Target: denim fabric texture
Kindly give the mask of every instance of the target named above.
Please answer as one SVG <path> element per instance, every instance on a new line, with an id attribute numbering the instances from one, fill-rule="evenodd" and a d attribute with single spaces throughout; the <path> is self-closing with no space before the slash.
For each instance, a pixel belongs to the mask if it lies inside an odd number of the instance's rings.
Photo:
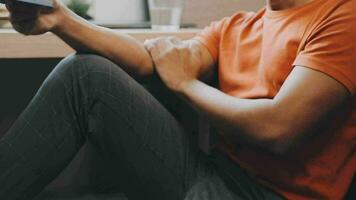
<path id="1" fill-rule="evenodd" d="M 246 174 L 243 170 L 220 154 L 216 153 L 210 156 L 205 156 L 198 148 L 197 135 L 186 127 L 184 120 L 178 120 L 171 110 L 178 109 L 175 105 L 169 107 L 170 102 L 160 96 L 160 90 L 152 91 L 142 86 L 119 67 L 107 59 L 96 55 L 83 54 L 79 55 L 75 54 L 68 57 L 61 62 L 47 78 L 31 102 L 12 127 L 0 141 L 0 199 L 13 200 L 28 200 L 33 198 L 68 165 L 85 142 L 91 141 L 105 159 L 108 165 L 114 166 L 120 175 L 118 182 L 122 187 L 129 199 L 176 200 L 223 200 L 246 199 L 283 199 L 277 195 L 259 185 Z M 179 102 L 178 98 L 171 94 L 169 96 Z"/>

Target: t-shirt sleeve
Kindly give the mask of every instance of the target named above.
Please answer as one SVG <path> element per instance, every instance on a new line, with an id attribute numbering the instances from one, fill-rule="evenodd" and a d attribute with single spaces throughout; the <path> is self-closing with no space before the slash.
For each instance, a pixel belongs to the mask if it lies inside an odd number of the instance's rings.
<path id="1" fill-rule="evenodd" d="M 217 62 L 219 55 L 219 48 L 221 36 L 223 32 L 225 26 L 229 18 L 226 17 L 219 21 L 212 22 L 209 26 L 205 28 L 192 39 L 194 39 L 200 41 L 208 50 L 212 56 L 215 62 Z"/>
<path id="2" fill-rule="evenodd" d="M 295 66 L 301 66 L 310 68 L 317 70 L 326 74 L 338 81 L 346 87 L 353 96 L 356 89 L 355 85 L 356 79 L 356 13 L 350 10 L 344 10 L 340 9 L 327 19 L 315 26 L 314 30 L 309 35 L 304 45 L 293 64 Z"/>

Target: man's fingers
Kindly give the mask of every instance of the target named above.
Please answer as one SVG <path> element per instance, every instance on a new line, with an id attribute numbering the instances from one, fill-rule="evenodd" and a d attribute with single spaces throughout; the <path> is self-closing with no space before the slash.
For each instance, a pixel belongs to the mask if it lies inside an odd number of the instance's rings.
<path id="1" fill-rule="evenodd" d="M 145 48 L 148 50 L 153 60 L 156 61 L 164 54 L 168 52 L 175 47 L 179 46 L 181 42 L 179 39 L 172 37 L 165 37 L 163 38 L 159 38 L 147 40 L 144 43 Z"/>
<path id="2" fill-rule="evenodd" d="M 154 45 L 152 41 L 153 40 L 145 40 L 144 43 L 144 47 L 145 47 L 147 51 L 151 51 L 152 49 L 153 47 L 154 49 Z"/>
<path id="3" fill-rule="evenodd" d="M 13 23 L 17 23 L 25 21 L 32 21 L 37 19 L 38 15 L 37 14 L 19 13 L 10 13 L 10 21 Z"/>
<path id="4" fill-rule="evenodd" d="M 158 38 L 157 38 L 145 40 L 144 45 L 146 48 L 146 49 L 150 51 L 152 48 L 157 47 L 158 43 L 164 38 L 160 37 Z"/>
<path id="5" fill-rule="evenodd" d="M 168 40 L 173 44 L 176 45 L 180 45 L 181 43 L 181 39 L 180 39 L 176 37 L 171 36 L 167 38 L 169 39 Z"/>
<path id="6" fill-rule="evenodd" d="M 32 28 L 36 22 L 34 21 L 27 21 L 23 20 L 25 21 L 21 21 L 14 23 L 12 23 L 14 29 L 21 33 L 25 35 L 27 35 L 31 34 L 32 30 Z"/>
<path id="7" fill-rule="evenodd" d="M 144 45 L 147 50 L 151 56 L 153 60 L 154 62 L 155 60 L 159 55 L 160 51 L 157 45 L 157 42 L 156 42 L 152 40 L 146 40 L 144 43 Z"/>
<path id="8" fill-rule="evenodd" d="M 12 0 L 8 0 L 6 5 L 8 8 L 10 12 L 10 21 L 13 23 L 17 23 L 23 21 L 33 20 L 37 18 L 39 16 L 40 12 L 40 11 L 37 7 L 30 5 L 25 5 L 22 3 L 17 3 L 16 1 Z"/>
<path id="9" fill-rule="evenodd" d="M 12 0 L 8 0 L 6 3 L 6 5 L 7 9 L 11 12 L 15 12 L 30 13 L 35 13 L 39 11 L 40 9 L 40 7 L 32 4 L 28 4 Z"/>
<path id="10" fill-rule="evenodd" d="M 9 11 L 11 11 L 11 8 L 9 4 L 9 0 L 6 0 L 5 3 L 6 9 Z"/>

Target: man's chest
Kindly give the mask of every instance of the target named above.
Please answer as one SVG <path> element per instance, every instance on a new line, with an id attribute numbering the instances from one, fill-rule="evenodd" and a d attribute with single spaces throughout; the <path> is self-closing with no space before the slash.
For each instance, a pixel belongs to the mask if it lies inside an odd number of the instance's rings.
<path id="1" fill-rule="evenodd" d="M 271 97 L 276 94 L 292 70 L 294 61 L 299 53 L 301 45 L 303 33 L 303 28 L 299 26 L 287 25 L 283 26 L 273 25 L 266 23 L 256 23 L 251 27 L 242 27 L 239 31 L 228 33 L 222 38 L 219 57 L 219 76 L 221 89 L 228 93 L 237 94 L 242 94 L 242 97 L 250 98 L 259 97 Z"/>

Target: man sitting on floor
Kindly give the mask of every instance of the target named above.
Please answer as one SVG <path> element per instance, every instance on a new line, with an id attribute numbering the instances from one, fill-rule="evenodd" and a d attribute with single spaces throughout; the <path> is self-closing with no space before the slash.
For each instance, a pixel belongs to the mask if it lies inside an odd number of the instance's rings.
<path id="1" fill-rule="evenodd" d="M 50 10 L 22 4 L 12 0 L 7 0 L 7 6 L 11 14 L 11 22 L 16 30 L 27 35 L 33 35 L 52 32 L 82 54 L 72 55 L 62 61 L 48 77 L 30 104 L 0 142 L 0 199 L 31 199 L 64 169 L 85 142 L 90 140 L 121 176 L 120 182 L 124 182 L 124 190 L 130 199 L 194 199 L 198 200 L 261 199 L 342 199 L 347 191 L 354 175 L 356 166 L 355 146 L 356 138 L 355 86 L 356 76 L 356 0 L 266 0 L 266 7 L 258 12 L 241 12 L 213 23 L 191 40 L 183 41 L 173 38 L 158 38 L 142 44 L 126 34 L 119 34 L 89 23 L 75 15 L 56 0 L 54 9 Z M 215 131 L 201 133 L 206 140 L 202 147 L 211 154 L 204 154 L 199 149 L 196 135 L 191 134 L 152 94 L 135 80 L 153 80 L 156 74 L 171 92 L 184 101 L 189 103 Z M 218 88 L 206 84 L 218 76 Z"/>

